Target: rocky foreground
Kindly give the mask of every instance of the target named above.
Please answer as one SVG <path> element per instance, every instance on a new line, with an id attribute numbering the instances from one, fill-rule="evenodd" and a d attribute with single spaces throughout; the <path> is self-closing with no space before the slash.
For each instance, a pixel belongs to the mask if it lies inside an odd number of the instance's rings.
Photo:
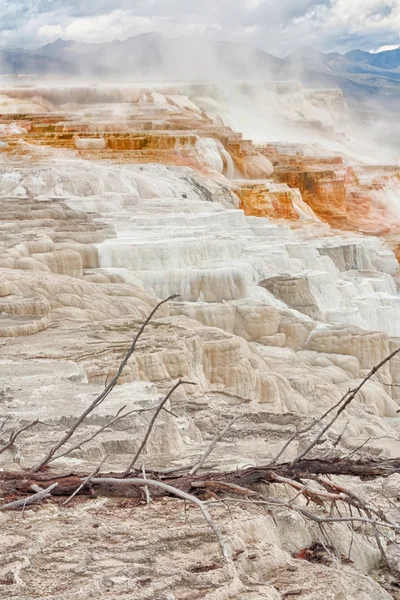
<path id="1" fill-rule="evenodd" d="M 313 92 L 292 84 L 270 84 L 260 91 L 245 85 L 227 91 L 214 86 L 187 84 L 168 88 L 91 87 L 19 87 L 1 90 L 0 212 L 0 377 L 0 460 L 3 471 L 23 474 L 42 458 L 113 377 L 137 330 L 161 298 L 178 295 L 162 306 L 143 333 L 114 390 L 76 432 L 64 449 L 76 448 L 51 463 L 45 475 L 89 474 L 101 463 L 104 472 L 123 473 L 134 457 L 160 399 L 180 378 L 195 385 L 181 384 L 159 415 L 137 464 L 147 470 L 169 470 L 196 464 L 217 434 L 231 423 L 204 466 L 217 472 L 270 464 L 297 429 L 304 429 L 360 383 L 370 370 L 400 345 L 400 301 L 397 293 L 400 169 L 382 163 L 371 148 L 358 147 L 341 95 L 337 91 Z M 229 560 L 223 559 L 217 539 L 195 505 L 168 497 L 149 504 L 129 497 L 107 497 L 90 490 L 67 503 L 59 496 L 22 511 L 0 511 L 1 535 L 0 597 L 10 600 L 92 598 L 246 600 L 316 599 L 382 600 L 399 597 L 397 529 L 379 535 L 366 524 L 332 523 L 323 527 L 304 518 L 290 503 L 306 508 L 306 499 L 287 482 L 258 485 L 257 492 L 286 504 L 274 509 L 236 497 L 221 504 L 211 492 L 209 509 L 229 548 Z M 373 376 L 309 455 L 331 460 L 340 457 L 386 459 L 399 457 L 400 358 L 396 356 Z M 389 519 L 398 520 L 399 474 L 373 480 L 336 476 L 330 480 L 380 508 Z M 252 136 L 257 116 L 248 109 L 253 94 L 269 101 L 259 129 L 271 127 L 273 142 L 265 133 L 264 143 L 245 139 L 234 127 L 242 122 Z M 295 438 L 280 459 L 289 462 L 305 449 L 316 432 L 311 430 Z M 307 509 L 318 515 L 336 514 L 336 506 L 312 497 Z M 11 433 L 36 421 L 4 452 Z M 3 485 L 2 505 L 16 497 Z M 296 141 L 283 143 L 275 134 L 280 130 Z M 113 423 L 122 408 L 131 414 Z M 101 427 L 103 432 L 84 444 Z"/>

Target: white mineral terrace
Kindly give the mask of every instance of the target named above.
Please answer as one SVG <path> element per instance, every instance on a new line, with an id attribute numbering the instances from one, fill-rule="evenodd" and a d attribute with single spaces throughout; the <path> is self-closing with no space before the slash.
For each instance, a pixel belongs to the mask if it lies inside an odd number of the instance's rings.
<path id="1" fill-rule="evenodd" d="M 103 433 L 50 465 L 61 472 L 91 472 L 105 457 L 107 470 L 122 473 L 148 428 L 149 412 L 180 377 L 197 384 L 180 386 L 161 413 L 140 459 L 146 467 L 172 468 L 196 463 L 214 437 L 234 416 L 239 418 L 213 452 L 210 467 L 225 470 L 269 463 L 296 429 L 309 424 L 359 384 L 369 371 L 400 344 L 400 297 L 397 290 L 399 264 L 395 254 L 380 236 L 359 234 L 350 217 L 368 214 L 366 230 L 377 214 L 385 234 L 387 219 L 399 223 L 399 182 L 391 172 L 368 173 L 357 161 L 360 155 L 342 134 L 347 115 L 341 94 L 332 91 L 312 92 L 293 84 L 263 86 L 253 115 L 245 105 L 229 107 L 229 88 L 196 84 L 159 90 L 47 89 L 4 90 L 4 124 L 0 124 L 0 138 L 5 141 L 0 154 L 0 363 L 0 425 L 5 418 L 4 442 L 12 430 L 39 418 L 41 423 L 25 432 L 20 447 L 0 454 L 0 469 L 28 469 L 89 404 L 115 372 L 137 329 L 161 298 L 179 296 L 162 307 L 144 333 L 113 392 L 84 423 L 73 443 L 104 426 Z M 0 525 L 8 531 L 0 551 L 14 535 L 19 539 L 4 554 L 19 567 L 0 567 L 0 589 L 10 569 L 19 576 L 6 590 L 8 600 L 64 600 L 124 597 L 125 582 L 129 600 L 244 600 L 286 600 L 299 584 L 310 591 L 306 600 L 388 600 L 392 598 L 370 575 L 380 567 L 381 555 L 374 539 L 341 524 L 331 533 L 339 552 L 353 561 L 334 566 L 303 561 L 297 572 L 295 554 L 321 539 L 319 527 L 308 528 L 298 513 L 278 511 L 275 522 L 263 508 L 232 505 L 235 521 L 221 520 L 236 561 L 206 573 L 193 567 L 196 562 L 217 561 L 218 545 L 201 520 L 188 523 L 172 501 L 137 507 L 113 504 L 96 497 L 94 504 L 46 505 L 18 520 L 21 536 L 9 533 L 10 520 L 0 511 Z M 399 456 L 400 357 L 395 358 L 371 378 L 315 451 L 325 458 L 360 452 L 360 447 L 371 456 L 391 458 Z M 266 94 L 274 111 L 283 103 L 282 120 L 322 124 L 311 145 L 277 144 L 280 122 L 268 113 L 264 123 L 276 145 L 267 154 L 269 139 L 259 148 L 228 127 L 248 117 L 249 132 L 255 127 Z M 56 574 L 43 592 L 36 583 L 30 596 L 30 565 Z M 52 524 L 41 527 L 33 549 L 25 526 L 38 524 L 44 513 Z M 283 460 L 292 460 L 312 437 L 309 433 L 286 449 Z M 322 185 L 313 195 L 300 192 L 304 172 Z M 273 484 L 268 489 L 271 496 L 291 498 L 298 492 Z M 94 581 L 86 575 L 98 559 L 106 573 Z M 125 421 L 106 426 L 124 406 L 133 413 Z M 398 495 L 398 475 L 384 488 L 395 500 Z M 368 494 L 373 483 L 357 481 L 359 494 Z M 296 162 L 295 183 L 283 178 Z M 348 222 L 340 211 L 345 200 L 350 205 Z M 340 147 L 348 152 L 343 162 L 333 152 Z M 72 530 L 79 543 L 65 548 Z M 174 570 L 174 582 L 169 576 L 166 554 Z M 68 592 L 56 586 L 66 576 Z M 326 220 L 321 195 L 326 192 Z M 145 573 L 150 586 L 138 582 Z M 356 162 L 358 177 L 349 169 Z M 91 533 L 95 519 L 102 523 Z M 311 125 L 304 137 L 314 136 Z M 397 551 L 385 542 L 391 555 Z"/>
<path id="2" fill-rule="evenodd" d="M 229 190 L 228 183 L 208 182 L 209 188 L 203 188 L 204 181 L 197 184 L 191 171 L 187 168 L 156 166 L 118 166 L 59 159 L 53 167 L 4 170 L 0 175 L 0 193 L 4 196 L 63 200 L 72 209 L 96 214 L 96 219 L 111 226 L 116 235 L 96 245 L 99 255 L 99 267 L 141 286 L 158 298 L 179 293 L 180 301 L 210 303 L 248 300 L 263 305 L 301 309 L 322 322 L 354 325 L 366 330 L 378 330 L 400 338 L 400 302 L 393 277 L 397 273 L 398 263 L 393 253 L 376 238 L 347 235 L 341 238 L 331 234 L 314 239 L 312 224 L 297 231 L 264 218 L 248 217 L 234 206 L 235 198 Z M 283 287 L 287 288 L 290 275 L 290 292 L 272 294 L 258 286 L 261 280 L 272 282 L 278 291 L 280 277 Z"/>

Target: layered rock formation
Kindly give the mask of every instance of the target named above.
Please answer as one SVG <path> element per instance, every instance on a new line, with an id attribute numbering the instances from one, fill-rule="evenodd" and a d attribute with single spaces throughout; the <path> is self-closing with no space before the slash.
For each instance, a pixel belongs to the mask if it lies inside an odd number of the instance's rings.
<path id="1" fill-rule="evenodd" d="M 180 377 L 197 383 L 181 387 L 159 419 L 143 456 L 146 466 L 163 468 L 194 463 L 220 428 L 235 416 L 240 417 L 211 457 L 223 469 L 270 462 L 296 427 L 303 426 L 334 404 L 400 342 L 400 306 L 395 280 L 398 269 L 397 257 L 381 237 L 361 235 L 391 231 L 393 249 L 397 243 L 396 168 L 359 165 L 320 147 L 264 141 L 262 145 L 248 141 L 217 117 L 216 89 L 189 85 L 167 89 L 94 88 L 58 89 L 7 89 L 0 130 L 4 144 L 0 156 L 0 331 L 2 394 L 1 422 L 7 418 L 4 432 L 39 417 L 41 423 L 24 433 L 20 446 L 0 455 L 3 467 L 25 468 L 37 460 L 113 375 L 137 328 L 161 297 L 180 295 L 162 308 L 141 339 L 114 393 L 85 423 L 77 439 L 84 439 L 96 427 L 106 424 L 124 406 L 144 412 L 159 404 L 158 396 Z M 79 504 L 66 513 L 56 507 L 30 514 L 19 529 L 21 538 L 0 575 L 7 598 L 116 597 L 124 589 L 130 598 L 282 599 L 299 590 L 306 599 L 314 586 L 320 594 L 360 599 L 391 597 L 368 576 L 380 567 L 376 543 L 360 536 L 349 550 L 354 565 L 319 567 L 293 559 L 292 555 L 319 538 L 318 527 L 308 529 L 283 510 L 275 523 L 258 507 L 234 509 L 235 524 L 229 524 L 222 511 L 218 513 L 238 561 L 229 568 L 219 563 L 218 546 L 197 520 L 195 537 L 179 520 L 179 536 L 170 535 L 161 504 L 148 509 L 155 528 L 138 538 L 135 527 L 147 528 L 148 520 L 126 508 L 136 525 L 124 525 L 124 504 L 98 501 L 94 508 Z M 400 359 L 396 358 L 373 378 L 333 428 L 321 451 L 331 453 L 366 451 L 374 455 L 397 456 Z M 107 455 L 107 469 L 123 470 L 136 450 L 148 423 L 147 412 L 136 413 L 54 464 L 55 469 L 90 470 Z M 296 87 L 296 102 L 304 102 L 299 127 L 315 127 L 307 112 L 315 108 L 322 119 L 327 105 L 342 124 L 344 108 L 337 95 L 307 93 Z M 45 567 L 28 530 L 38 527 L 43 545 L 49 545 L 45 518 L 59 525 L 51 544 L 50 570 L 40 587 L 31 570 Z M 78 537 L 84 554 L 64 548 L 67 538 L 76 537 L 79 514 L 93 527 L 102 521 L 92 554 L 93 539 L 84 531 Z M 346 555 L 352 536 L 343 525 L 334 541 Z M 161 543 L 174 563 L 167 577 L 162 557 L 150 558 Z M 290 460 L 307 443 L 307 437 L 290 445 L 284 457 Z M 16 517 L 1 517 L 8 536 L 12 536 Z M 334 134 L 329 118 L 318 126 L 325 136 Z M 282 90 L 267 90 L 276 106 L 282 99 Z M 286 126 L 296 112 L 287 97 Z M 204 568 L 205 557 L 212 557 L 213 569 Z M 55 575 L 65 568 L 65 582 Z M 167 511 L 179 510 L 167 501 Z"/>
<path id="2" fill-rule="evenodd" d="M 309 157 L 303 154 L 308 149 L 294 146 L 282 148 L 269 146 L 260 150 L 276 162 L 275 176 L 276 180 L 300 191 L 304 200 L 321 219 L 340 229 L 359 231 L 363 233 L 379 235 L 399 230 L 400 213 L 397 205 L 400 197 L 400 190 L 398 177 L 399 169 L 395 166 L 382 166 L 346 165 L 340 157 Z"/>

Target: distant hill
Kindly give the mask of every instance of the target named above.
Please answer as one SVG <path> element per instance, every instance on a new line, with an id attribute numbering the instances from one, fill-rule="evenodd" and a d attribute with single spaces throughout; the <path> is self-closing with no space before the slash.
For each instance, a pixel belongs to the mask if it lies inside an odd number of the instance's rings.
<path id="1" fill-rule="evenodd" d="M 112 77 L 116 78 L 127 77 L 139 80 L 202 80 L 254 78 L 258 79 L 262 76 L 276 78 L 286 62 L 251 46 L 193 39 L 189 41 L 185 39 L 165 39 L 160 34 L 153 32 L 129 38 L 122 42 L 118 40 L 100 44 L 90 44 L 71 41 L 57 40 L 36 50 L 34 54 L 62 60 L 72 65 L 77 74 Z"/>
<path id="2" fill-rule="evenodd" d="M 352 51 L 346 54 L 346 57 L 355 62 L 363 63 L 381 69 L 390 71 L 400 69 L 400 48 L 391 50 L 384 51 L 377 53 L 369 53 L 358 50 Z"/>
<path id="3" fill-rule="evenodd" d="M 94 44 L 59 39 L 32 51 L 21 49 L 7 49 L 0 51 L 0 73 L 46 75 L 74 76 L 97 79 L 140 81 L 216 81 L 221 82 L 233 80 L 301 80 L 305 86 L 342 88 L 350 103 L 357 107 L 369 106 L 382 107 L 389 110 L 400 111 L 400 49 L 374 54 L 357 50 L 344 54 L 319 52 L 309 47 L 303 48 L 282 59 L 249 45 L 207 41 L 200 39 L 167 39 L 154 31 L 120 41 Z"/>
<path id="4" fill-rule="evenodd" d="M 382 107 L 388 110 L 400 112 L 400 69 L 383 67 L 391 62 L 395 66 L 400 51 L 396 50 L 374 54 L 357 50 L 342 55 L 338 53 L 329 53 L 325 54 L 311 48 L 304 48 L 288 56 L 286 60 L 292 70 L 292 76 L 297 75 L 307 85 L 341 87 L 350 103 L 354 104 L 358 108 L 363 106 L 368 107 Z M 381 57 L 388 54 L 392 56 L 391 60 Z M 380 62 L 382 67 L 377 66 Z"/>
<path id="5" fill-rule="evenodd" d="M 4 49 L 0 51 L 0 74 L 27 74 L 50 75 L 74 75 L 74 66 L 60 58 L 56 58 L 51 56 L 46 56 L 27 51 L 23 49 Z"/>

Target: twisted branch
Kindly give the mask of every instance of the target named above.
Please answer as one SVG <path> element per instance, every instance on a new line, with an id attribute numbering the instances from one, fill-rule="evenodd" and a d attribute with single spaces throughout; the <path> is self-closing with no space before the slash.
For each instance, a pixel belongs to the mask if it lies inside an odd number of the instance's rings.
<path id="1" fill-rule="evenodd" d="M 110 382 L 106 386 L 102 392 L 96 397 L 90 405 L 81 415 L 65 434 L 49 451 L 43 459 L 32 468 L 32 472 L 37 472 L 41 470 L 54 459 L 56 453 L 72 436 L 80 425 L 84 422 L 88 415 L 92 413 L 107 397 L 115 387 L 122 373 L 125 366 L 135 350 L 137 342 L 154 315 L 161 306 L 171 300 L 175 299 L 178 295 L 173 295 L 159 302 L 142 324 L 133 340 L 131 345 L 122 360 L 116 374 Z"/>

